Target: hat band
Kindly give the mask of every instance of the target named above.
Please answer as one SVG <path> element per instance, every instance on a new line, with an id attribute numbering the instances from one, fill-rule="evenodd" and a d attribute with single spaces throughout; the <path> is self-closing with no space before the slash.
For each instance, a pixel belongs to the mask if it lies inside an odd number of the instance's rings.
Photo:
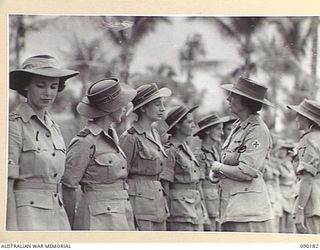
<path id="1" fill-rule="evenodd" d="M 141 93 L 139 93 L 137 98 L 134 99 L 137 99 L 132 101 L 132 102 L 134 106 L 137 106 L 155 94 L 159 92 L 158 88 L 154 85 L 150 85 L 152 86 Z"/>
<path id="2" fill-rule="evenodd" d="M 253 89 L 246 86 L 245 85 L 235 84 L 234 87 L 236 89 L 251 97 L 261 100 L 264 100 L 265 96 L 265 91 L 260 91 L 258 92 L 253 90 Z"/>
<path id="3" fill-rule="evenodd" d="M 167 117 L 166 122 L 169 125 L 173 124 L 178 118 L 186 112 L 187 112 L 187 108 L 183 107 L 181 107 L 179 108 Z"/>
<path id="4" fill-rule="evenodd" d="M 198 122 L 198 126 L 200 127 L 205 126 L 210 123 L 213 123 L 219 120 L 219 117 L 215 116 L 210 116 L 212 117 L 209 117 L 203 120 Z"/>
<path id="5" fill-rule="evenodd" d="M 28 59 L 23 63 L 22 68 L 25 69 L 35 69 L 44 68 L 48 68 L 53 67 L 51 68 L 56 68 L 58 67 L 57 62 L 55 59 L 56 58 L 49 57 L 43 58 L 45 57 L 33 57 Z"/>
<path id="6" fill-rule="evenodd" d="M 88 92 L 87 96 L 89 100 L 92 104 L 96 104 L 107 103 L 115 99 L 121 92 L 121 88 L 119 82 L 118 84 L 118 79 L 115 78 L 111 80 L 115 80 L 115 84 L 114 85 L 99 92 L 95 93 L 90 93 L 92 89 L 97 83 L 102 82 L 100 81 L 99 81 L 89 87 Z"/>
<path id="7" fill-rule="evenodd" d="M 320 115 L 319 112 L 320 110 L 318 110 L 318 112 L 309 107 L 311 105 L 306 104 L 308 103 L 304 103 L 301 105 L 301 109 L 302 108 L 308 113 L 314 116 L 315 118 L 320 119 Z"/>

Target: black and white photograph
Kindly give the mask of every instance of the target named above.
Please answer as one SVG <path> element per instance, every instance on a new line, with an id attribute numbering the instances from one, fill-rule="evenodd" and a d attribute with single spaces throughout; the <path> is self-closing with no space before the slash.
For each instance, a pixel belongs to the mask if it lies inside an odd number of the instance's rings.
<path id="1" fill-rule="evenodd" d="M 7 15 L 8 29 L 8 88 L 7 145 L 5 231 L 30 231 L 47 232 L 83 231 L 200 232 L 218 234 L 226 232 L 240 233 L 285 234 L 293 237 L 299 234 L 320 235 L 320 155 L 319 30 L 320 16 L 223 15 L 184 15 L 36 14 L 12 13 Z"/>

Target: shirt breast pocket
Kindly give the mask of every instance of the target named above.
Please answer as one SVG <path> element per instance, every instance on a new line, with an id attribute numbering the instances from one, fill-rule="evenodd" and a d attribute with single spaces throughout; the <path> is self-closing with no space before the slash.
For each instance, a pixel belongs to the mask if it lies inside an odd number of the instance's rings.
<path id="1" fill-rule="evenodd" d="M 158 149 L 152 148 L 146 148 L 145 146 L 141 148 L 138 153 L 139 159 L 137 163 L 137 164 L 140 170 L 141 167 L 141 172 L 145 173 L 147 175 L 156 175 L 160 173 L 162 169 L 161 162 L 161 160 L 156 151 Z"/>
<path id="2" fill-rule="evenodd" d="M 37 167 L 38 165 L 37 158 L 40 152 L 40 147 L 34 142 L 26 138 L 22 143 L 22 153 L 19 160 L 20 174 L 40 174 L 39 172 L 41 169 Z"/>
<path id="3" fill-rule="evenodd" d="M 125 159 L 123 159 L 121 155 L 117 153 L 106 153 L 99 155 L 95 156 L 94 160 L 96 164 L 97 170 L 97 175 L 102 177 L 103 176 L 105 177 L 103 178 L 114 180 L 127 177 L 127 164 Z"/>

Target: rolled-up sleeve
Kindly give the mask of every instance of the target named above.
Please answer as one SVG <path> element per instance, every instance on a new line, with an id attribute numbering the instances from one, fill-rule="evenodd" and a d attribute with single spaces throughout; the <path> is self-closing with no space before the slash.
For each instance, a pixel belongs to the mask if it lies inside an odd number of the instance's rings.
<path id="1" fill-rule="evenodd" d="M 135 136 L 126 132 L 120 136 L 120 146 L 122 150 L 123 150 L 127 158 L 127 161 L 128 169 L 130 169 L 133 163 L 135 157 L 138 152 L 137 151 L 136 140 Z"/>
<path id="2" fill-rule="evenodd" d="M 20 154 L 22 150 L 22 132 L 17 120 L 13 120 L 13 121 L 9 120 L 9 138 L 8 159 L 8 178 L 13 179 L 17 178 L 19 175 L 19 160 Z"/>
<path id="3" fill-rule="evenodd" d="M 90 156 L 94 150 L 91 143 L 90 143 L 84 138 L 78 139 L 78 138 L 73 140 L 68 148 L 64 174 L 62 178 L 62 184 L 70 188 L 77 188 L 79 184 L 90 161 Z"/>
<path id="4" fill-rule="evenodd" d="M 314 176 L 319 172 L 320 156 L 320 152 L 318 148 L 315 145 L 310 138 L 303 138 L 300 142 L 298 148 L 299 160 L 299 164 L 296 171 L 299 172 L 303 171 L 307 171 L 308 172 Z"/>
<path id="5" fill-rule="evenodd" d="M 160 175 L 160 179 L 165 180 L 170 182 L 174 182 L 175 169 L 176 161 L 175 155 L 175 151 L 172 147 L 167 150 L 166 151 L 166 152 L 168 156 L 167 162 L 163 170 Z"/>
<path id="6" fill-rule="evenodd" d="M 255 178 L 262 172 L 264 163 L 270 146 L 270 138 L 268 134 L 264 129 L 259 126 L 255 126 L 249 131 L 247 136 L 244 141 L 243 152 L 240 153 L 239 158 L 239 163 L 238 167 L 241 171 L 243 173 L 253 178 Z"/>

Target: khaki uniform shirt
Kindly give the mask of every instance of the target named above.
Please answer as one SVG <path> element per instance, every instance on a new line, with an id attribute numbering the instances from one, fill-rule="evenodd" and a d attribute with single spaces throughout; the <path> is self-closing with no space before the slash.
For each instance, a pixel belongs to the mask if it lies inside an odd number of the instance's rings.
<path id="1" fill-rule="evenodd" d="M 72 140 L 69 146 L 67 154 L 66 166 L 62 181 L 65 186 L 76 189 L 80 183 L 83 192 L 75 218 L 74 225 L 74 229 L 79 230 L 133 230 L 134 228 L 132 209 L 129 200 L 127 189 L 126 179 L 128 174 L 127 167 L 126 156 L 119 146 L 117 134 L 112 128 L 107 132 L 90 121 L 87 126 Z"/>
<path id="2" fill-rule="evenodd" d="M 16 201 L 17 211 L 17 217 L 19 230 L 61 230 L 70 229 L 69 223 L 64 210 L 58 188 L 64 169 L 65 155 L 65 145 L 58 126 L 51 118 L 49 114 L 45 112 L 45 121 L 41 120 L 27 103 L 21 103 L 14 112 L 9 115 L 9 139 L 8 162 L 8 177 L 15 180 L 14 192 Z M 52 214 L 56 214 L 55 220 L 52 220 Z"/>
<path id="3" fill-rule="evenodd" d="M 169 199 L 170 205 L 169 203 L 170 216 L 168 220 L 170 222 L 189 222 L 193 224 L 203 224 L 206 218 L 206 211 L 204 207 L 204 204 L 201 200 L 201 196 L 199 184 L 200 178 L 200 166 L 194 155 L 186 143 L 182 144 L 173 138 L 170 138 L 167 144 L 165 145 L 168 156 L 168 160 L 165 168 L 161 175 L 161 179 L 168 181 L 171 183 Z M 178 188 L 174 186 L 177 184 L 188 184 L 193 185 L 197 188 L 190 189 Z"/>
<path id="4" fill-rule="evenodd" d="M 219 217 L 219 185 L 216 183 L 212 183 L 209 179 L 209 175 L 211 167 L 214 161 L 220 161 L 220 156 L 218 152 L 215 148 L 207 148 L 203 146 L 202 146 L 200 151 L 196 156 L 197 159 L 199 163 L 201 171 L 204 175 L 204 179 L 202 185 L 203 193 L 207 211 L 210 218 L 215 218 Z"/>
<path id="5" fill-rule="evenodd" d="M 299 164 L 297 170 L 298 173 L 303 170 L 309 173 L 313 176 L 311 193 L 308 201 L 305 207 L 305 216 L 310 217 L 315 215 L 320 216 L 320 195 L 319 197 L 320 189 L 320 139 L 319 141 L 320 135 L 320 130 L 316 129 L 312 129 L 303 134 L 299 142 L 298 149 L 298 156 Z M 298 193 L 300 182 L 297 183 L 296 193 Z"/>
<path id="6" fill-rule="evenodd" d="M 238 222 L 265 221 L 272 218 L 271 206 L 263 176 L 264 164 L 269 150 L 271 146 L 271 138 L 267 127 L 258 114 L 252 114 L 244 121 L 238 121 L 235 127 L 227 139 L 222 148 L 222 163 L 236 167 L 244 174 L 248 176 L 248 181 L 231 179 L 223 176 L 220 181 L 221 189 L 221 222 Z"/>
<path id="7" fill-rule="evenodd" d="M 168 210 L 162 186 L 159 177 L 166 163 L 167 155 L 161 143 L 159 134 L 156 129 L 152 127 L 151 130 L 153 137 L 149 136 L 138 123 L 134 122 L 131 128 L 122 134 L 120 138 L 120 144 L 126 155 L 129 171 L 128 181 L 129 187 L 129 193 L 135 217 L 139 220 L 144 220 L 156 222 L 165 222 L 168 215 Z"/>

